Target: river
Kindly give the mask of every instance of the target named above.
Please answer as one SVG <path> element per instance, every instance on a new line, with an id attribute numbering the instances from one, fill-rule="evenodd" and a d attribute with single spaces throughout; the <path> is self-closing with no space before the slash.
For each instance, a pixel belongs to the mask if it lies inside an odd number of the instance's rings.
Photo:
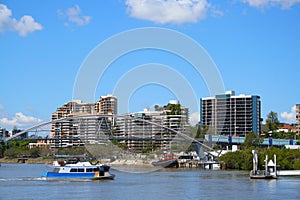
<path id="1" fill-rule="evenodd" d="M 290 200 L 295 199 L 300 199 L 300 177 L 280 177 L 276 180 L 253 180 L 249 179 L 248 172 L 240 171 L 214 171 L 195 169 L 165 169 L 158 171 L 143 173 L 131 173 L 114 170 L 110 171 L 116 175 L 115 180 L 103 181 L 77 180 L 44 180 L 41 176 L 42 171 L 49 170 L 49 166 L 44 164 L 3 164 L 0 168 L 0 199 L 84 199 L 152 199 L 156 200 L 175 199 L 251 199 L 268 199 L 272 200 L 277 199 L 286 199 Z"/>

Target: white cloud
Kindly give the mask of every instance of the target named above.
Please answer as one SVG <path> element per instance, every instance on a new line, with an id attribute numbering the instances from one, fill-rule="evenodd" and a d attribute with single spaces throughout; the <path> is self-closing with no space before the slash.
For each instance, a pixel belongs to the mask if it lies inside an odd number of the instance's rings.
<path id="1" fill-rule="evenodd" d="M 91 16 L 85 16 L 81 14 L 81 10 L 79 6 L 78 5 L 74 5 L 76 6 L 69 8 L 64 12 L 60 10 L 57 11 L 58 15 L 64 17 L 65 15 L 70 23 L 75 24 L 81 26 L 89 24 L 91 19 Z M 67 26 L 70 24 L 67 22 L 64 24 Z"/>
<path id="2" fill-rule="evenodd" d="M 287 9 L 295 5 L 300 3 L 300 0 L 241 0 L 241 2 L 246 3 L 253 7 L 261 8 L 271 6 L 281 6 L 282 9 Z"/>
<path id="3" fill-rule="evenodd" d="M 20 36 L 25 36 L 29 33 L 33 32 L 37 30 L 41 30 L 43 29 L 42 25 L 36 22 L 32 16 L 26 15 L 22 16 L 20 20 L 18 20 L 14 18 L 12 18 L 12 11 L 9 9 L 8 9 L 6 5 L 2 4 L 0 4 L 0 32 L 9 31 L 14 31 L 18 32 Z"/>
<path id="4" fill-rule="evenodd" d="M 195 125 L 200 122 L 198 121 L 200 120 L 199 117 L 199 113 L 197 112 L 192 113 L 189 117 L 189 121 L 191 125 Z"/>
<path id="5" fill-rule="evenodd" d="M 180 24 L 188 22 L 194 23 L 200 20 L 205 18 L 208 9 L 210 5 L 206 0 L 126 0 L 127 9 L 131 17 L 147 20 L 157 23 L 162 24 L 170 23 L 173 24 Z"/>
<path id="6" fill-rule="evenodd" d="M 214 17 L 220 17 L 224 16 L 224 12 L 220 10 L 213 6 L 211 8 L 211 16 Z"/>
<path id="7" fill-rule="evenodd" d="M 31 126 L 42 122 L 42 120 L 34 117 L 32 116 L 27 116 L 22 113 L 23 112 L 19 112 L 15 114 L 15 116 L 10 119 L 6 117 L 1 118 L 0 121 L 0 126 L 6 128 L 10 128 L 14 126 L 18 127 L 22 127 Z"/>
<path id="8" fill-rule="evenodd" d="M 0 106 L 0 110 L 3 110 L 5 108 L 1 103 Z"/>
<path id="9" fill-rule="evenodd" d="M 283 121 L 289 123 L 295 123 L 296 121 L 296 106 L 294 106 L 291 108 L 291 112 L 287 113 L 289 112 L 282 112 L 280 115 Z"/>

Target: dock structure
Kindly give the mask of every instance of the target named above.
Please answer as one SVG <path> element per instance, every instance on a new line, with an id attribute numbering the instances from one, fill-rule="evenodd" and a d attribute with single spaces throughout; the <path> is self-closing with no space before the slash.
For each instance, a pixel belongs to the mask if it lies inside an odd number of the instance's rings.
<path id="1" fill-rule="evenodd" d="M 29 159 L 27 158 L 18 158 L 17 163 L 27 163 L 25 162 Z"/>
<path id="2" fill-rule="evenodd" d="M 189 160 L 179 159 L 179 166 L 182 168 L 187 168 L 185 167 L 191 168 L 195 168 L 208 169 L 212 170 L 211 169 L 215 170 L 217 169 L 221 169 L 221 164 L 219 162 L 215 161 L 211 161 L 197 160 Z"/>
<path id="3" fill-rule="evenodd" d="M 277 173 L 278 176 L 300 176 L 300 170 L 278 170 Z"/>
<path id="4" fill-rule="evenodd" d="M 253 158 L 253 170 L 251 170 L 250 174 L 250 178 L 253 179 L 276 179 L 277 177 L 277 170 L 276 159 L 276 155 L 274 155 L 274 163 L 271 159 L 268 163 L 268 155 L 266 155 L 266 157 L 264 161 L 265 163 L 265 169 L 263 170 L 259 170 L 258 167 L 258 151 L 256 150 L 252 150 Z"/>
<path id="5" fill-rule="evenodd" d="M 258 170 L 257 166 L 258 164 L 257 150 L 254 150 L 252 151 L 253 155 L 253 170 L 251 170 L 250 174 L 250 178 L 255 179 L 275 179 L 279 176 L 300 176 L 300 170 L 277 170 L 276 157 L 276 155 L 274 155 L 274 163 L 271 159 L 268 163 L 268 155 L 266 155 L 265 162 L 265 170 Z"/>
<path id="6" fill-rule="evenodd" d="M 202 161 L 201 163 L 201 161 L 197 163 L 197 167 L 200 168 L 206 169 L 215 170 L 221 169 L 221 164 L 219 162 L 215 161 Z"/>

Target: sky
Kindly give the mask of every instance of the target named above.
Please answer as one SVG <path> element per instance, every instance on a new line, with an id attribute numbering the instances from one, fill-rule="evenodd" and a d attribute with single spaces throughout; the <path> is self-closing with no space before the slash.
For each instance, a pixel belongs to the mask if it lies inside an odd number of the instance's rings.
<path id="1" fill-rule="evenodd" d="M 260 95 L 262 104 L 262 118 L 266 119 L 267 114 L 271 111 L 277 112 L 281 122 L 295 123 L 295 104 L 300 103 L 298 78 L 300 73 L 300 0 L 227 0 L 223 1 L 211 0 L 114 0 L 92 1 L 29 0 L 25 1 L 11 0 L 0 0 L 0 92 L 0 126 L 10 130 L 15 126 L 25 128 L 51 119 L 51 115 L 57 108 L 74 99 L 74 86 L 87 62 L 98 48 L 103 48 L 106 43 L 111 44 L 112 39 L 118 39 L 125 32 L 150 28 L 183 35 L 198 44 L 212 61 L 221 79 L 210 77 L 215 82 L 221 81 L 225 90 L 233 90 L 238 94 Z M 155 48 L 145 48 L 119 55 L 105 68 L 105 72 L 97 79 L 93 95 L 95 102 L 102 96 L 122 90 L 130 98 L 118 102 L 122 112 L 137 112 L 147 108 L 153 108 L 154 104 L 164 105 L 176 98 L 183 104 L 184 100 L 179 97 L 199 100 L 212 95 L 206 77 L 194 68 L 191 62 L 171 52 Z M 125 39 L 118 45 L 106 47 L 103 54 L 96 54 L 96 62 L 103 63 L 108 53 L 112 54 L 127 44 Z M 190 108 L 191 123 L 195 124 L 199 118 L 199 107 L 183 105 Z M 98 74 L 86 74 L 86 82 Z M 146 35 L 145 40 L 151 39 L 151 35 Z M 190 97 L 189 87 L 194 91 Z M 186 49 L 187 54 L 195 53 Z M 126 81 L 133 86 L 126 85 Z M 172 41 L 175 45 L 178 41 Z"/>

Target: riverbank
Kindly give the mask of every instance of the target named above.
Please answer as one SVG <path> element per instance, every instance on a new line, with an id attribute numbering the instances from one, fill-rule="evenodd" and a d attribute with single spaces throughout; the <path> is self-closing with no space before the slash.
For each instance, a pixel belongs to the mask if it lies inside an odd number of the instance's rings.
<path id="1" fill-rule="evenodd" d="M 151 160 L 134 159 L 133 160 L 127 159 L 129 160 L 125 159 L 119 159 L 109 163 L 109 165 L 114 166 L 126 165 L 131 166 L 146 166 L 153 167 L 152 162 Z"/>
<path id="2" fill-rule="evenodd" d="M 55 159 L 49 158 L 21 158 L 23 159 L 17 158 L 1 158 L 0 161 L 0 163 L 20 163 L 37 164 L 52 164 L 54 160 Z"/>
<path id="3" fill-rule="evenodd" d="M 107 164 L 113 166 L 120 166 L 124 165 L 131 166 L 137 166 L 152 167 L 151 160 L 133 159 L 119 159 L 112 162 L 111 163 L 109 159 L 102 159 L 104 160 L 99 160 L 99 163 Z M 0 163 L 19 163 L 38 164 L 51 164 L 57 159 L 49 158 L 1 158 L 0 161 Z"/>

